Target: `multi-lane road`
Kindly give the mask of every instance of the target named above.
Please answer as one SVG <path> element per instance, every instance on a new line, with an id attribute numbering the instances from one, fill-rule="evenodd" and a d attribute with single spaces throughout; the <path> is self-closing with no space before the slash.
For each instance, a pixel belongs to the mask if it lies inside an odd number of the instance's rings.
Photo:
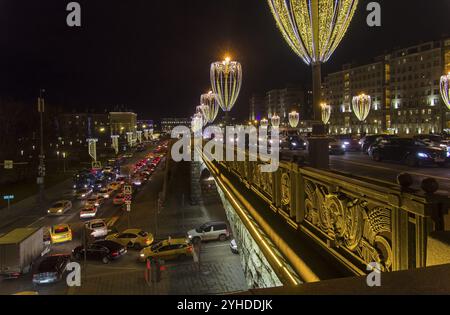
<path id="1" fill-rule="evenodd" d="M 330 156 L 330 169 L 355 175 L 364 178 L 374 179 L 391 184 L 397 182 L 397 176 L 401 173 L 407 173 L 411 174 L 414 180 L 414 188 L 419 189 L 423 179 L 432 177 L 436 179 L 439 185 L 439 193 L 446 194 L 450 194 L 450 168 L 442 168 L 437 166 L 417 167 L 410 167 L 401 163 L 384 161 L 380 162 L 373 161 L 369 156 L 360 152 L 347 152 L 343 155 L 334 155 Z M 282 150 L 281 154 L 285 159 L 296 155 L 305 156 L 306 151 L 296 151 Z"/>

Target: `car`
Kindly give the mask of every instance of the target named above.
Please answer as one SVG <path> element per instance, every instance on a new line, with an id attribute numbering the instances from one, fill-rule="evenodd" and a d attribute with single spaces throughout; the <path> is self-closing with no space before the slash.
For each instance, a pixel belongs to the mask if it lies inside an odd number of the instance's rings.
<path id="1" fill-rule="evenodd" d="M 127 180 L 127 177 L 125 176 L 120 176 L 118 177 L 117 177 L 116 181 L 120 186 L 116 189 L 120 189 L 122 184 L 123 186 Z"/>
<path id="2" fill-rule="evenodd" d="M 72 241 L 72 231 L 69 225 L 67 224 L 60 224 L 50 227 L 49 232 L 52 245 L 53 244 L 67 242 Z"/>
<path id="3" fill-rule="evenodd" d="M 360 141 L 361 151 L 364 153 L 368 154 L 369 148 L 374 144 L 380 139 L 388 139 L 394 137 L 393 135 L 383 134 L 379 134 L 375 135 L 367 135 L 363 137 Z"/>
<path id="4" fill-rule="evenodd" d="M 116 205 L 123 205 L 125 202 L 125 195 L 122 193 L 120 193 L 116 195 L 113 200 L 113 204 Z"/>
<path id="5" fill-rule="evenodd" d="M 109 173 L 114 171 L 113 167 L 111 166 L 107 166 L 103 168 L 103 173 Z"/>
<path id="6" fill-rule="evenodd" d="M 94 191 L 90 188 L 83 188 L 79 190 L 78 190 L 76 194 L 77 195 L 77 199 L 81 199 L 80 200 L 88 198 L 93 192 Z"/>
<path id="7" fill-rule="evenodd" d="M 446 166 L 448 163 L 450 158 L 449 153 L 445 149 L 427 146 L 427 144 L 421 141 L 410 138 L 391 138 L 391 139 L 379 141 L 371 148 L 370 155 L 374 161 L 379 161 L 386 160 L 399 161 L 403 162 L 409 166 L 413 167 L 416 166 L 422 166 L 428 164 L 436 164 L 442 167 Z"/>
<path id="8" fill-rule="evenodd" d="M 336 140 L 340 142 L 340 144 L 345 146 L 345 150 L 346 152 L 353 151 L 360 151 L 361 149 L 360 140 L 356 137 L 358 136 L 350 135 L 338 135 L 340 136 L 336 136 Z"/>
<path id="9" fill-rule="evenodd" d="M 99 219 L 95 219 L 90 221 L 85 224 L 85 227 L 90 235 L 91 236 L 95 238 L 99 238 L 106 237 L 108 233 L 108 229 L 107 225 L 104 220 Z"/>
<path id="10" fill-rule="evenodd" d="M 155 244 L 145 248 L 141 250 L 139 257 L 140 262 L 144 262 L 148 259 L 153 258 L 160 258 L 166 260 L 178 259 L 182 259 L 188 257 L 192 257 L 193 246 L 187 239 L 183 238 L 179 238 L 175 239 L 169 239 L 161 241 Z"/>
<path id="11" fill-rule="evenodd" d="M 115 191 L 119 190 L 121 188 L 122 184 L 123 183 L 117 182 L 113 182 L 109 184 L 107 188 L 112 190 Z M 118 179 L 119 181 L 119 178 Z"/>
<path id="12" fill-rule="evenodd" d="M 85 250 L 84 246 L 79 246 L 72 250 L 72 255 L 77 261 L 82 260 L 86 252 L 86 258 L 89 260 L 99 260 L 106 264 L 113 260 L 117 260 L 128 252 L 124 246 L 112 241 L 106 240 L 101 240 L 87 245 Z"/>
<path id="13" fill-rule="evenodd" d="M 105 187 L 101 189 L 100 190 L 98 194 L 99 195 L 103 197 L 105 199 L 107 199 L 111 197 L 114 192 L 114 190 L 110 188 Z"/>
<path id="14" fill-rule="evenodd" d="M 230 243 L 230 248 L 232 253 L 235 254 L 239 254 L 239 252 L 236 240 L 234 239 L 232 239 Z"/>
<path id="15" fill-rule="evenodd" d="M 98 207 L 94 205 L 86 205 L 85 207 L 81 209 L 80 214 L 80 219 L 91 219 L 95 217 L 97 215 Z"/>
<path id="16" fill-rule="evenodd" d="M 187 234 L 188 239 L 194 243 L 201 241 L 217 240 L 224 241 L 228 239 L 230 235 L 229 231 L 228 226 L 225 222 L 219 221 L 214 222 L 209 222 L 202 225 L 195 229 L 188 231 Z"/>
<path id="17" fill-rule="evenodd" d="M 67 265 L 70 261 L 70 255 L 52 255 L 44 258 L 40 263 L 36 271 L 33 275 L 32 280 L 33 284 L 48 284 L 57 282 L 61 280 L 66 271 Z"/>
<path id="18" fill-rule="evenodd" d="M 290 150 L 295 150 L 306 149 L 306 142 L 298 136 L 289 136 L 282 140 L 281 142 L 281 146 L 282 148 L 286 148 Z"/>
<path id="19" fill-rule="evenodd" d="M 54 203 L 47 211 L 48 215 L 61 215 L 68 211 L 72 209 L 72 202 L 68 200 L 62 200 Z"/>
<path id="20" fill-rule="evenodd" d="M 118 233 L 112 234 L 107 236 L 105 240 L 110 240 L 118 243 L 129 248 L 141 249 L 148 246 L 152 244 L 154 240 L 153 235 L 140 229 L 128 229 Z"/>
<path id="21" fill-rule="evenodd" d="M 93 195 L 85 201 L 85 206 L 94 206 L 99 207 L 104 203 L 104 199 L 103 196 L 99 195 Z"/>
<path id="22" fill-rule="evenodd" d="M 332 139 L 329 143 L 329 154 L 332 155 L 341 155 L 345 154 L 345 145 L 335 139 Z"/>

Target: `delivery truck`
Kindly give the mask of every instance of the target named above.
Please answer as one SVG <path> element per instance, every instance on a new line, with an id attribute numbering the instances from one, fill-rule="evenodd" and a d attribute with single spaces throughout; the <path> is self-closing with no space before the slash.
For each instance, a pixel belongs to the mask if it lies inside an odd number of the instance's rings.
<path id="1" fill-rule="evenodd" d="M 0 274 L 9 278 L 14 278 L 31 271 L 33 262 L 43 254 L 44 250 L 44 233 L 43 228 L 18 228 L 0 237 Z"/>

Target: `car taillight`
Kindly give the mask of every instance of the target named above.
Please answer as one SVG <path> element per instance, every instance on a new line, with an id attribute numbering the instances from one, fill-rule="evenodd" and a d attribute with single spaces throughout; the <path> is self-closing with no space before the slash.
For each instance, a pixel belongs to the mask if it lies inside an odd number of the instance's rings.
<path id="1" fill-rule="evenodd" d="M 187 250 L 188 248 L 188 252 L 192 252 L 193 248 L 192 246 L 188 246 Z"/>
<path id="2" fill-rule="evenodd" d="M 119 254 L 119 252 L 114 252 L 110 255 L 113 257 L 117 257 Z"/>

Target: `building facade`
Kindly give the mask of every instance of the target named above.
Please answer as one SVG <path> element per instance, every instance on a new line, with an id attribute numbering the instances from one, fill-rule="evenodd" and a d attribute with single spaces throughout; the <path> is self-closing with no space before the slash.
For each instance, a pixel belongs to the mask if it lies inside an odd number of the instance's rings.
<path id="1" fill-rule="evenodd" d="M 171 133 L 173 128 L 174 128 L 178 126 L 185 126 L 191 128 L 191 119 L 187 118 L 165 118 L 161 119 L 161 132 L 166 133 Z"/>
<path id="2" fill-rule="evenodd" d="M 342 71 L 330 74 L 325 78 L 322 93 L 322 97 L 332 108 L 329 131 L 334 134 L 357 133 L 377 133 L 386 132 L 403 135 L 426 133 L 439 133 L 449 129 L 449 112 L 440 95 L 440 77 L 450 70 L 450 39 L 441 41 L 429 42 L 407 48 L 396 50 L 390 53 L 376 58 L 373 63 L 360 66 L 344 65 Z M 372 99 L 372 107 L 366 122 L 359 122 L 352 110 L 352 98 L 361 93 L 369 94 Z"/>
<path id="3" fill-rule="evenodd" d="M 135 133 L 137 129 L 137 114 L 132 112 L 109 112 L 110 121 L 110 125 L 111 135 L 122 135 L 128 133 L 126 132 L 131 132 Z"/>
<path id="4" fill-rule="evenodd" d="M 287 124 L 289 119 L 289 112 L 296 110 L 300 115 L 301 120 L 310 120 L 312 113 L 312 91 L 305 89 L 300 86 L 290 85 L 283 89 L 274 89 L 267 92 L 265 96 L 253 96 L 250 100 L 250 121 L 257 120 L 263 118 L 267 118 L 269 119 L 276 114 L 281 118 L 282 124 Z"/>

